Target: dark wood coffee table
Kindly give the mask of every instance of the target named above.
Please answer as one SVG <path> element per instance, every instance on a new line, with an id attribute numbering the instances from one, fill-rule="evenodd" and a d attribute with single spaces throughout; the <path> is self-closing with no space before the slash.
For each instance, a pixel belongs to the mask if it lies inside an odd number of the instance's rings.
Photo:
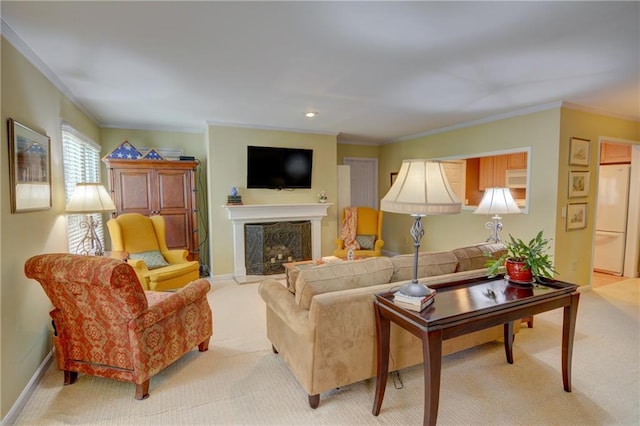
<path id="1" fill-rule="evenodd" d="M 424 424 L 435 425 L 438 411 L 442 352 L 442 341 L 479 330 L 502 324 L 504 328 L 505 353 L 508 363 L 513 363 L 514 322 L 532 315 L 559 308 L 564 308 L 562 340 L 562 377 L 565 391 L 571 392 L 571 370 L 572 352 L 579 295 L 576 285 L 559 281 L 549 281 L 542 285 L 530 287 L 514 286 L 501 277 L 492 279 L 484 278 L 429 286 L 437 291 L 434 303 L 420 313 L 404 309 L 393 304 L 393 292 L 378 294 L 374 305 L 376 320 L 377 350 L 378 355 L 376 389 L 372 413 L 376 416 L 380 413 L 387 381 L 389 361 L 390 324 L 391 320 L 422 340 L 424 368 Z"/>

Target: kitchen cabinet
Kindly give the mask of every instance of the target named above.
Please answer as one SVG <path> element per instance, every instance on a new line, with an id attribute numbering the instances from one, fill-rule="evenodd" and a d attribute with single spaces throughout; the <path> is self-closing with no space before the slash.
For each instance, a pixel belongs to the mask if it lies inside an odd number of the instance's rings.
<path id="1" fill-rule="evenodd" d="M 521 153 L 507 154 L 507 170 L 518 170 L 527 169 L 527 152 L 519 152 Z"/>
<path id="2" fill-rule="evenodd" d="M 612 164 L 631 163 L 631 151 L 632 145 L 628 144 L 610 143 L 601 143 L 600 160 L 600 164 Z"/>
<path id="3" fill-rule="evenodd" d="M 116 206 L 116 215 L 127 213 L 139 213 L 147 216 L 156 215 L 161 215 L 165 218 L 166 228 L 166 241 L 169 249 L 185 249 L 189 251 L 189 260 L 198 260 L 197 201 L 195 179 L 195 172 L 199 162 L 193 161 L 144 160 L 126 160 L 106 158 L 103 160 L 107 167 L 109 184 L 112 198 Z"/>
<path id="4" fill-rule="evenodd" d="M 523 170 L 527 168 L 527 152 L 518 153 L 492 156 L 480 157 L 479 168 L 479 190 L 483 191 L 487 188 L 494 187 L 506 187 L 506 170 Z"/>
<path id="5" fill-rule="evenodd" d="M 507 160 L 507 155 L 501 155 L 497 156 L 480 157 L 479 174 L 479 189 L 482 190 L 493 187 L 504 187 L 506 180 Z"/>

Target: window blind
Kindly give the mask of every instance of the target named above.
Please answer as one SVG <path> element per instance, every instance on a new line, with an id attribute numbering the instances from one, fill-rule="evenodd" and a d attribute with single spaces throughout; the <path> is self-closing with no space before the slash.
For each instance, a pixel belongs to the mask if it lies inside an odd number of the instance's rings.
<path id="1" fill-rule="evenodd" d="M 77 183 L 83 183 L 100 182 L 100 146 L 67 124 L 62 124 L 63 162 L 65 193 L 65 204 L 68 204 Z M 70 214 L 67 218 L 67 230 L 69 251 L 75 253 L 78 245 L 86 233 L 86 229 L 79 227 L 84 215 Z M 91 215 L 98 224 L 96 232 L 104 247 L 103 218 L 101 213 Z"/>

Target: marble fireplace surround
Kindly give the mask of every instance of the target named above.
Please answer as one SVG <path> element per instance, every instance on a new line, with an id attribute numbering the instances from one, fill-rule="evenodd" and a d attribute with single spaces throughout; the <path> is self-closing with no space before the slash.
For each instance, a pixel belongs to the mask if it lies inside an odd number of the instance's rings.
<path id="1" fill-rule="evenodd" d="M 333 204 L 329 203 L 308 203 L 304 204 L 266 204 L 244 205 L 224 205 L 233 226 L 234 256 L 234 278 L 246 277 L 245 252 L 245 223 L 261 223 L 308 220 L 311 224 L 312 258 L 316 259 L 321 257 L 321 219 L 327 215 L 327 209 Z"/>

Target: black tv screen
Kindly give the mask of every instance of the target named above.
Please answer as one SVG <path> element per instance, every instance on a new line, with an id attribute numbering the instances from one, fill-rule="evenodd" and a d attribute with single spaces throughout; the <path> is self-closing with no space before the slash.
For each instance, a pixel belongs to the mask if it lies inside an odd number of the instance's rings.
<path id="1" fill-rule="evenodd" d="M 247 157 L 247 188 L 285 189 L 290 188 L 311 188 L 313 156 L 313 150 L 309 149 L 281 148 L 253 146 L 248 146 Z"/>

